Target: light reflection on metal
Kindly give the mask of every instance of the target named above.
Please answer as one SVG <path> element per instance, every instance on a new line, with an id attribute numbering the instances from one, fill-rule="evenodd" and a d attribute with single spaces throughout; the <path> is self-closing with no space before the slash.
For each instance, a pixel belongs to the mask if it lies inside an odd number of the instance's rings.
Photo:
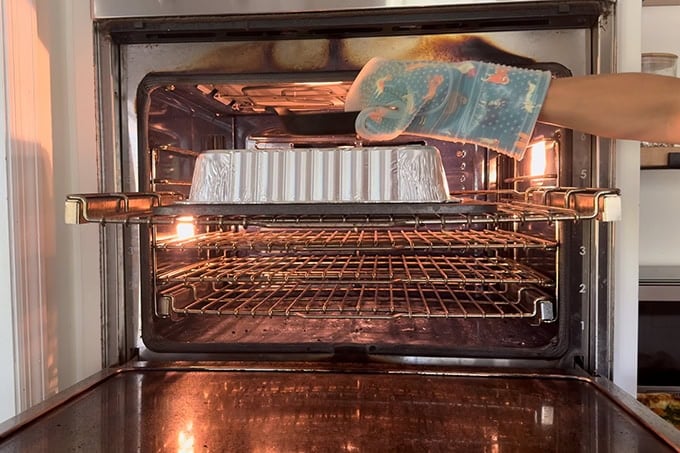
<path id="1" fill-rule="evenodd" d="M 488 445 L 489 449 L 487 451 L 491 452 L 492 453 L 499 453 L 500 451 L 500 447 L 499 436 L 500 438 L 498 431 L 492 431 L 489 436 L 488 439 Z"/>
<path id="2" fill-rule="evenodd" d="M 553 425 L 554 423 L 555 412 L 555 408 L 552 404 L 549 404 L 541 406 L 540 417 L 540 425 L 549 427 Z"/>
<path id="3" fill-rule="evenodd" d="M 193 453 L 194 451 L 195 437 L 193 433 L 193 421 L 188 421 L 185 429 L 178 432 L 178 438 L 177 453 Z"/>

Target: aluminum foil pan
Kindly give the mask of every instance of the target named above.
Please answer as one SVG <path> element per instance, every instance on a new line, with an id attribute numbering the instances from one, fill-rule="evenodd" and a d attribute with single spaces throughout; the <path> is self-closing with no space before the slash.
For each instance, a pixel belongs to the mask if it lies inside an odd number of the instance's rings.
<path id="1" fill-rule="evenodd" d="M 391 147 L 347 147 L 329 148 L 209 150 L 203 153 L 197 159 L 193 176 L 189 202 L 200 203 L 304 203 L 327 202 L 434 202 L 451 201 L 448 185 L 439 151 L 436 147 L 411 145 Z"/>

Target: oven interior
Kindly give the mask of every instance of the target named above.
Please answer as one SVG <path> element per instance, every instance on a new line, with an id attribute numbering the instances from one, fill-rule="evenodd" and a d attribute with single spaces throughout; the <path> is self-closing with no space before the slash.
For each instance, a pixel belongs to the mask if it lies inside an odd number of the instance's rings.
<path id="1" fill-rule="evenodd" d="M 440 149 L 449 186 L 454 192 L 480 191 L 480 196 L 449 205 L 450 214 L 439 214 L 440 207 L 409 205 L 412 214 L 399 214 L 401 207 L 388 204 L 230 206 L 235 217 L 223 216 L 224 206 L 187 205 L 165 209 L 166 213 L 179 215 L 179 221 L 169 225 L 154 225 L 150 233 L 149 294 L 154 294 L 153 312 L 143 313 L 153 333 L 144 343 L 168 347 L 168 342 L 191 343 L 193 347 L 238 351 L 334 353 L 338 347 L 376 354 L 450 354 L 452 349 L 496 354 L 508 341 L 506 331 L 518 332 L 517 348 L 555 354 L 559 329 L 556 291 L 557 228 L 547 222 L 492 222 L 500 214 L 483 191 L 492 185 L 497 190 L 521 191 L 531 186 L 557 187 L 557 160 L 562 132 L 544 128 L 548 138 L 537 143 L 530 155 L 541 153 L 546 169 L 528 179 L 502 178 L 503 164 L 513 171 L 532 162 L 502 162 L 498 155 L 472 145 L 436 142 L 416 137 L 401 137 L 397 144 L 425 144 Z M 267 107 L 285 107 L 296 110 L 340 109 L 352 75 L 328 74 L 321 78 L 341 83 L 316 85 L 299 74 L 291 81 L 263 81 L 253 75 L 236 82 L 201 82 L 195 79 L 182 83 L 174 76 L 172 87 L 148 79 L 149 191 L 188 194 L 196 155 L 203 149 L 254 149 L 266 153 L 278 148 L 364 146 L 356 136 L 291 136 Z M 296 179 L 290 168 L 278 168 L 282 178 Z M 492 223 L 470 220 L 478 214 Z M 395 146 L 394 142 L 369 145 Z"/>
<path id="2" fill-rule="evenodd" d="M 486 34 L 457 32 L 455 23 L 434 31 L 400 29 L 394 36 L 371 37 L 368 30 L 343 33 L 333 30 L 309 40 L 308 34 L 235 36 L 224 42 L 192 43 L 123 43 L 116 47 L 123 96 L 119 109 L 123 143 L 131 149 L 111 152 L 121 169 L 107 194 L 68 196 L 67 222 L 118 225 L 115 252 L 121 249 L 126 290 L 116 303 L 126 320 L 126 334 L 133 338 L 126 347 L 142 357 L 224 357 L 231 356 L 382 360 L 467 360 L 553 366 L 588 366 L 593 346 L 586 338 L 598 329 L 592 316 L 595 293 L 591 251 L 598 226 L 616 218 L 618 191 L 596 187 L 575 164 L 594 159 L 590 137 L 547 124 L 539 124 L 524 159 L 514 160 L 479 146 L 405 135 L 389 143 L 369 143 L 352 134 L 295 135 L 286 129 L 279 112 L 282 107 L 291 113 L 342 111 L 346 92 L 364 61 L 388 51 L 394 58 L 458 60 L 472 58 L 547 70 L 558 78 L 572 75 L 571 61 L 584 62 L 575 72 L 589 71 L 581 48 L 574 55 L 544 50 L 522 54 L 505 50 Z M 399 145 L 424 145 L 438 148 L 453 201 L 441 203 L 193 203 L 188 200 L 196 160 L 205 150 L 246 149 L 262 153 L 309 148 L 393 147 Z M 590 30 L 577 20 L 577 30 L 548 30 L 546 41 L 591 42 Z M 286 188 L 304 184 L 306 173 L 283 166 L 273 170 Z M 543 41 L 542 32 L 530 31 L 531 41 Z M 522 32 L 510 32 L 509 40 L 524 39 Z"/>

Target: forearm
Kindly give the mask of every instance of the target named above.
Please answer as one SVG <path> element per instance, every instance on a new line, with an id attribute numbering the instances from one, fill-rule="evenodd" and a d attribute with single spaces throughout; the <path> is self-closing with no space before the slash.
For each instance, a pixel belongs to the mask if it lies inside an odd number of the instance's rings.
<path id="1" fill-rule="evenodd" d="M 539 118 L 543 122 L 554 124 L 605 137 L 680 144 L 680 78 L 664 77 L 645 74 L 610 74 L 602 75 L 556 79 L 552 81 Z"/>

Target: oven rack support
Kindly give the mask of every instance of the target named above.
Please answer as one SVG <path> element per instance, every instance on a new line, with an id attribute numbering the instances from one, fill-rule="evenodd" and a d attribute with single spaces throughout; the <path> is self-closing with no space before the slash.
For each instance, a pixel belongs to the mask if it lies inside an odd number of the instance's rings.
<path id="1" fill-rule="evenodd" d="M 196 207 L 182 202 L 182 196 L 175 193 L 129 193 L 68 195 L 65 202 L 65 221 L 69 224 L 91 223 L 133 225 L 171 225 L 188 222 L 198 225 L 288 228 L 329 228 L 384 227 L 399 226 L 412 228 L 454 225 L 498 225 L 512 223 L 574 221 L 586 220 L 615 221 L 620 218 L 621 203 L 618 189 L 544 187 L 530 189 L 525 192 L 505 191 L 475 191 L 453 194 L 469 200 L 479 200 L 482 205 L 493 209 L 471 209 L 450 213 L 439 213 L 431 204 L 421 213 L 419 204 L 400 204 L 407 207 L 410 214 L 389 214 L 389 210 L 395 210 L 395 204 L 377 205 L 366 204 L 360 205 L 365 212 L 327 215 L 322 214 L 311 204 L 302 208 L 310 214 L 285 215 L 287 207 L 300 210 L 300 204 L 249 205 L 213 205 L 207 215 L 190 215 Z M 276 208 L 277 214 L 270 214 L 272 207 Z"/>

